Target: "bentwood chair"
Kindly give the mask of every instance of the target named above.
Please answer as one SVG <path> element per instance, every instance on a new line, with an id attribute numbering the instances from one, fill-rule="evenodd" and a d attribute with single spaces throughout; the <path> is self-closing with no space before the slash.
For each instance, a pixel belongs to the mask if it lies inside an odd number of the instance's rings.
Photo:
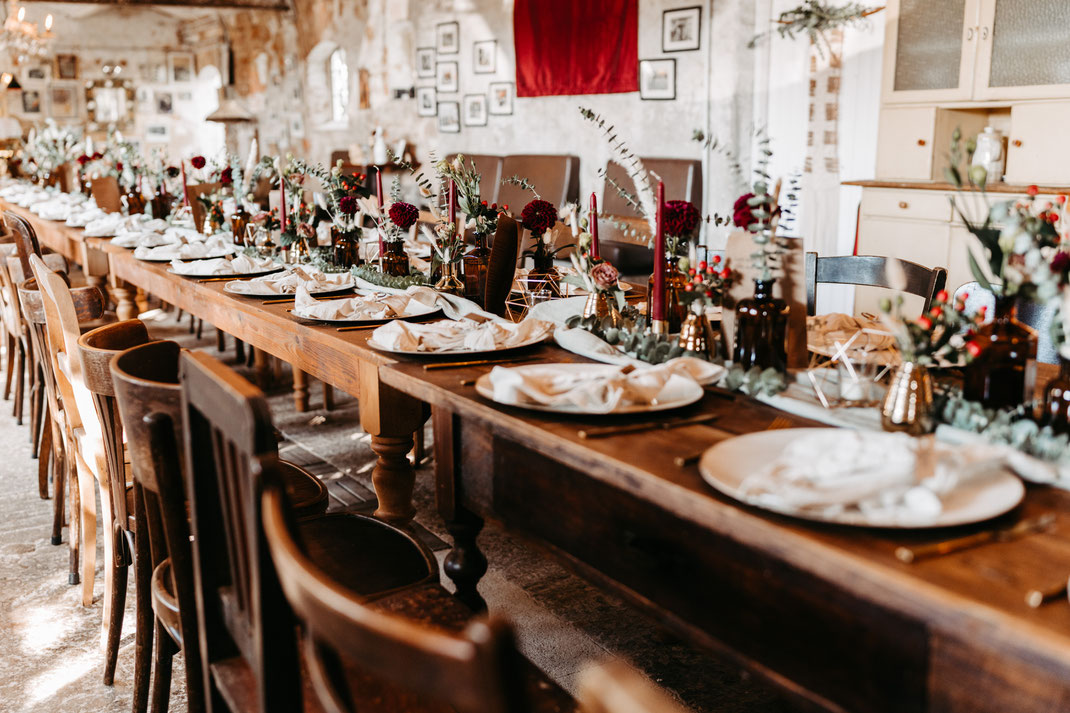
<path id="1" fill-rule="evenodd" d="M 106 636 L 104 680 L 105 686 L 113 684 L 124 615 L 128 580 L 128 570 L 135 557 L 135 531 L 132 481 L 127 477 L 123 425 L 118 408 L 110 366 L 111 359 L 119 352 L 150 341 L 147 329 L 141 321 L 135 319 L 102 326 L 85 333 L 77 341 L 84 372 L 85 384 L 92 396 L 92 401 L 101 429 L 111 503 L 112 521 L 103 523 L 103 536 L 111 540 L 111 549 L 114 554 L 112 566 L 105 568 L 106 590 L 111 592 L 104 606 L 103 627 Z M 134 584 L 140 589 L 149 585 L 148 579 Z"/>
<path id="2" fill-rule="evenodd" d="M 214 707 L 224 701 L 231 711 L 301 711 L 302 683 L 291 612 L 283 596 L 262 531 L 261 498 L 265 478 L 270 479 L 278 503 L 287 499 L 268 407 L 263 393 L 222 363 L 203 353 L 187 352 L 182 354 L 181 371 L 185 441 L 185 481 L 190 500 L 193 558 L 199 608 L 200 646 L 207 694 Z M 354 596 L 400 601 L 416 590 L 440 592 L 439 609 L 454 600 L 440 588 L 437 563 L 430 551 L 404 530 L 366 515 L 334 513 L 318 517 L 298 519 L 294 527 L 309 559 Z"/>
<path id="3" fill-rule="evenodd" d="M 156 639 L 156 662 L 152 685 L 153 711 L 166 710 L 170 687 L 172 655 L 183 650 L 191 711 L 204 704 L 196 605 L 193 600 L 185 493 L 181 485 L 185 454 L 178 449 L 184 438 L 179 377 L 180 346 L 171 341 L 157 341 L 130 348 L 114 357 L 110 366 L 120 415 L 127 434 L 127 445 L 134 477 L 134 505 L 144 504 L 145 518 L 135 514 L 135 581 L 137 585 L 135 661 L 135 712 L 146 710 L 152 642 Z M 287 496 L 303 517 L 321 515 L 327 507 L 327 488 L 314 476 L 292 464 L 279 461 Z M 155 420 L 172 429 L 162 435 L 145 427 L 146 420 Z M 153 583 L 142 587 L 141 582 Z"/>
<path id="4" fill-rule="evenodd" d="M 888 262 L 896 258 L 876 256 L 837 256 L 819 257 L 816 253 L 808 252 L 805 257 L 805 276 L 807 300 L 807 316 L 816 314 L 817 284 L 838 284 L 890 288 L 887 273 Z M 902 292 L 922 297 L 924 301 L 922 312 L 927 311 L 936 294 L 945 288 L 947 272 L 943 267 L 930 268 L 905 260 L 899 260 L 906 278 L 906 285 Z"/>

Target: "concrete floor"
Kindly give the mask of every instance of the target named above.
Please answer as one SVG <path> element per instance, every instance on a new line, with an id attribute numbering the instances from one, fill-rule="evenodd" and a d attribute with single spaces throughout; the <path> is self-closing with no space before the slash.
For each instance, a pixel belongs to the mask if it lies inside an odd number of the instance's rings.
<path id="1" fill-rule="evenodd" d="M 133 645 L 132 591 L 128 598 L 128 610 L 114 687 L 103 686 L 100 640 L 102 552 L 99 556 L 95 605 L 81 608 L 78 588 L 67 585 L 67 546 L 50 546 L 51 501 L 39 500 L 27 426 L 16 426 L 7 401 L 0 408 L 0 530 L 0 713 L 48 711 L 107 713 L 130 710 Z M 480 588 L 491 609 L 513 620 L 523 652 L 566 689 L 573 690 L 578 672 L 588 663 L 620 657 L 631 662 L 692 710 L 731 713 L 780 713 L 792 710 L 767 685 L 751 680 L 738 669 L 684 643 L 626 605 L 574 576 L 548 555 L 489 524 L 479 539 L 491 567 Z M 297 413 L 285 383 L 269 397 L 276 424 L 287 438 L 280 448 L 286 458 L 302 463 L 326 482 L 332 497 L 331 507 L 364 509 L 374 506 L 370 477 L 373 460 L 366 435 L 359 429 L 356 402 L 340 394 L 335 410 Z M 434 508 L 432 472 L 427 464 L 418 471 L 415 499 L 421 532 L 441 560 L 450 540 Z M 215 332 L 208 326 L 199 342 L 169 316 L 149 324 L 154 337 L 179 339 L 185 346 L 214 350 Z M 182 656 L 176 657 L 171 710 L 184 711 Z M 313 383 L 313 408 L 321 405 L 321 385 Z"/>

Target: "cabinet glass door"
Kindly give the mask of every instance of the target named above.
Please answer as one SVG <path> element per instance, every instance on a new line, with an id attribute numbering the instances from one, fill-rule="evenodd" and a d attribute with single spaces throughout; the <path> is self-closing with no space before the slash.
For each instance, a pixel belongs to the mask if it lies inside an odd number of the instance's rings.
<path id="1" fill-rule="evenodd" d="M 981 63 L 978 82 L 985 85 L 978 90 L 982 98 L 1039 98 L 1065 96 L 1070 82 L 1070 3 L 1066 0 L 987 0 L 982 12 L 981 41 Z"/>
<path id="2" fill-rule="evenodd" d="M 892 68 L 891 75 L 885 77 L 886 101 L 920 101 L 968 99 L 972 91 L 972 75 L 977 45 L 976 4 L 974 0 L 900 0 L 889 5 L 887 37 L 890 56 L 886 58 L 886 67 Z"/>

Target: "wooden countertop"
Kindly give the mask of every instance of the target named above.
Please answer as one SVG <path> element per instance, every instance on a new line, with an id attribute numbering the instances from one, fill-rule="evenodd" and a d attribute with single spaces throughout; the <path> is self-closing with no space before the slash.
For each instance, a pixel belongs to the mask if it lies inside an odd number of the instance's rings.
<path id="1" fill-rule="evenodd" d="M 884 180 L 857 180 L 855 181 L 845 181 L 840 185 L 908 190 L 929 190 L 950 192 L 955 191 L 956 187 L 945 181 L 906 181 Z M 986 193 L 1002 193 L 1025 194 L 1029 186 L 1025 185 L 997 182 L 986 186 Z M 1070 186 L 1038 186 L 1039 192 L 1043 194 L 1070 194 Z"/>

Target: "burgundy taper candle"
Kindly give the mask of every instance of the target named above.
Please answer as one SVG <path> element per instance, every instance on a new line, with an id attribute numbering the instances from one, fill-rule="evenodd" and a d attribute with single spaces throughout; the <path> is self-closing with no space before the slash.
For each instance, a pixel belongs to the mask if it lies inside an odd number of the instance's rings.
<path id="1" fill-rule="evenodd" d="M 454 180 L 450 179 L 448 183 L 448 213 L 450 224 L 456 226 L 457 196 L 456 186 Z"/>
<path id="2" fill-rule="evenodd" d="M 280 231 L 285 231 L 287 224 L 286 204 L 285 183 L 285 176 L 280 172 Z"/>
<path id="3" fill-rule="evenodd" d="M 599 258 L 598 229 L 598 211 L 596 194 L 593 191 L 590 197 L 589 220 L 589 233 L 591 236 L 591 246 L 590 251 L 592 258 Z"/>
<path id="4" fill-rule="evenodd" d="M 665 315 L 665 245 L 663 228 L 664 196 L 664 183 L 659 181 L 657 187 L 656 230 L 654 250 L 654 259 L 653 294 L 649 296 L 651 305 L 650 313 L 652 321 L 665 321 Z"/>
<path id="5" fill-rule="evenodd" d="M 190 205 L 189 201 L 186 172 L 184 159 L 181 163 L 181 171 L 183 191 L 184 206 L 188 206 Z"/>
<path id="6" fill-rule="evenodd" d="M 381 176 L 381 172 L 378 166 L 375 167 L 376 175 L 376 192 L 379 215 L 379 226 L 385 226 L 386 217 L 384 213 L 384 204 L 382 183 Z M 383 228 L 378 231 L 378 247 L 380 260 L 383 256 L 385 251 Z"/>

